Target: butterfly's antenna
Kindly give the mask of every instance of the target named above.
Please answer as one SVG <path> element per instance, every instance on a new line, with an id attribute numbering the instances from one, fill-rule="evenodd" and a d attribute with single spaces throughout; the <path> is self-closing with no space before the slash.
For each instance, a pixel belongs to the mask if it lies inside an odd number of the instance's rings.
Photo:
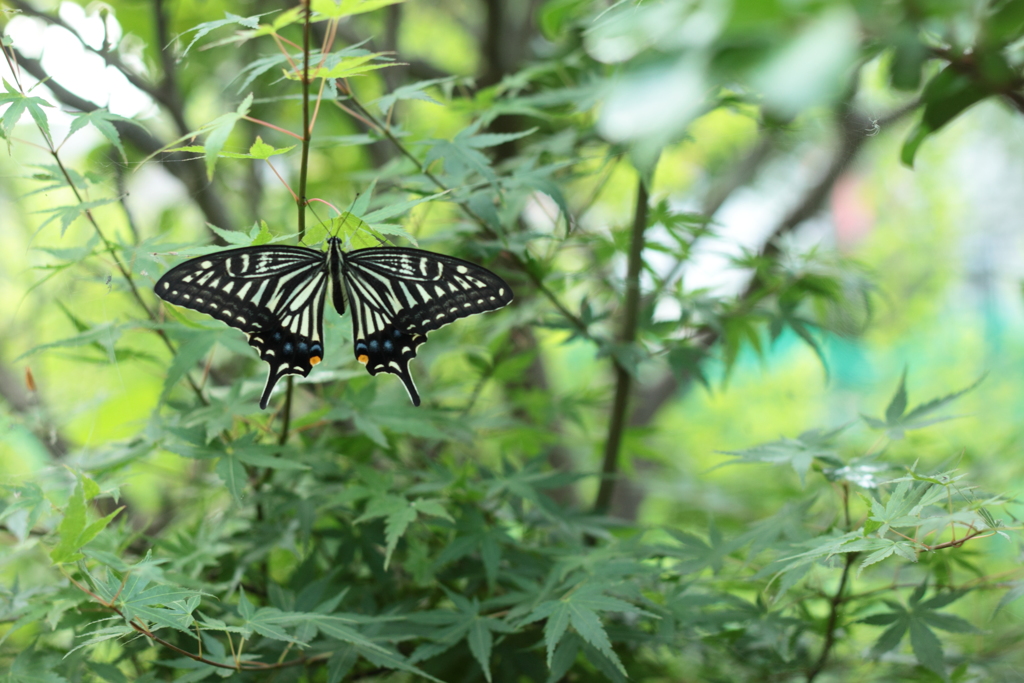
<path id="1" fill-rule="evenodd" d="M 312 204 L 313 203 L 308 203 L 307 206 L 321 225 L 325 228 L 325 231 L 329 232 L 329 227 L 318 214 Z"/>
<path id="2" fill-rule="evenodd" d="M 349 214 L 350 216 L 356 202 L 359 198 L 361 193 L 357 192 L 354 196 L 348 207 L 345 212 L 341 214 L 346 216 L 341 223 L 338 228 L 339 233 L 344 226 L 347 221 Z M 333 236 L 337 237 L 338 232 Z"/>

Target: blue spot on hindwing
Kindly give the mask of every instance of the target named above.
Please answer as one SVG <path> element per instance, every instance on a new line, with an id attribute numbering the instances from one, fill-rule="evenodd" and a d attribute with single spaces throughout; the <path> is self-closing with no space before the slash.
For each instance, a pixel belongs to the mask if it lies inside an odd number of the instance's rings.
<path id="1" fill-rule="evenodd" d="M 395 339 L 399 339 L 402 335 L 402 331 L 396 328 L 393 331 L 393 336 Z"/>
<path id="2" fill-rule="evenodd" d="M 282 350 L 285 355 L 291 355 L 294 349 L 292 344 L 289 342 L 284 344 Z"/>
<path id="3" fill-rule="evenodd" d="M 308 345 L 304 342 L 300 342 L 297 347 L 300 354 L 306 354 L 308 350 Z"/>
<path id="4" fill-rule="evenodd" d="M 385 340 L 383 344 L 384 350 L 389 353 L 392 352 L 393 348 L 393 343 L 389 340 Z"/>
<path id="5" fill-rule="evenodd" d="M 369 343 L 369 350 L 375 353 L 379 350 L 379 345 L 378 341 L 372 339 Z"/>

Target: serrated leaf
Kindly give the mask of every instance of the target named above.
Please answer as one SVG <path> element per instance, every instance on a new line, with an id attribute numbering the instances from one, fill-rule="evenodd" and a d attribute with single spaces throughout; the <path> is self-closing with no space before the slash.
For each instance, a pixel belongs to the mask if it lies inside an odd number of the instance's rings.
<path id="1" fill-rule="evenodd" d="M 885 412 L 886 423 L 893 426 L 898 424 L 899 419 L 904 413 L 906 409 L 908 399 L 905 385 L 906 381 L 907 369 L 905 368 L 901 376 L 899 384 Z"/>
<path id="2" fill-rule="evenodd" d="M 381 69 L 399 65 L 394 62 L 380 62 L 370 63 L 375 59 L 383 57 L 386 53 L 374 53 L 340 59 L 334 65 L 311 68 L 309 74 L 309 79 L 326 79 L 330 80 L 351 78 Z M 285 77 L 292 80 L 301 80 L 304 74 L 299 70 L 284 70 Z"/>
<path id="3" fill-rule="evenodd" d="M 231 25 L 239 25 L 245 28 L 256 29 L 259 25 L 258 18 L 264 16 L 270 12 L 253 15 L 248 17 L 242 17 L 225 11 L 225 19 L 205 22 L 185 31 L 179 35 L 183 36 L 194 31 L 195 35 L 183 51 L 179 59 L 180 60 L 184 59 L 196 42 L 218 28 Z"/>
<path id="4" fill-rule="evenodd" d="M 449 189 L 445 191 L 411 200 L 403 202 L 394 203 L 374 211 L 362 216 L 361 220 L 367 224 L 373 225 L 404 214 L 416 206 L 426 202 L 432 201 L 449 193 Z"/>
<path id="5" fill-rule="evenodd" d="M 237 503 L 241 504 L 246 496 L 244 492 L 248 481 L 245 468 L 236 455 L 232 453 L 227 453 L 220 458 L 217 463 L 215 469 L 218 475 L 225 484 Z"/>
<path id="6" fill-rule="evenodd" d="M 910 640 L 913 651 L 918 661 L 924 666 L 943 676 L 945 672 L 943 661 L 944 657 L 941 643 L 937 636 L 922 621 L 912 620 L 910 624 Z"/>
<path id="7" fill-rule="evenodd" d="M 180 345 L 167 371 L 159 401 L 165 402 L 174 386 L 209 352 L 216 340 L 217 335 L 213 333 L 201 333 L 190 337 L 186 342 Z"/>
<path id="8" fill-rule="evenodd" d="M 48 102 L 41 98 L 22 94 L 10 85 L 5 78 L 3 82 L 7 91 L 0 96 L 0 106 L 9 105 L 4 112 L 0 125 L 5 138 L 10 139 L 14 128 L 24 113 L 28 111 L 48 144 L 53 145 L 46 115 L 42 108 L 53 106 Z"/>
<path id="9" fill-rule="evenodd" d="M 872 647 L 872 652 L 876 657 L 890 651 L 898 646 L 908 628 L 908 623 L 905 617 L 901 617 L 891 626 L 883 632 Z"/>
<path id="10" fill-rule="evenodd" d="M 80 217 L 83 212 L 96 208 L 117 202 L 118 200 L 114 198 L 104 199 L 85 202 L 74 205 L 68 205 L 49 208 L 40 210 L 38 213 L 45 213 L 50 215 L 37 229 L 38 232 L 55 220 L 59 220 L 61 227 L 60 235 L 63 237 L 66 231 L 75 220 Z"/>
<path id="11" fill-rule="evenodd" d="M 266 221 L 260 221 L 257 226 L 255 224 L 250 232 L 251 246 L 259 246 L 273 242 L 273 236 L 270 231 Z"/>
<path id="12" fill-rule="evenodd" d="M 204 155 L 208 178 L 212 180 L 217 160 L 237 122 L 249 113 L 253 99 L 253 95 L 251 92 L 238 106 L 235 112 L 224 114 L 200 129 L 207 134 L 204 146 Z"/>
<path id="13" fill-rule="evenodd" d="M 75 115 L 64 142 L 75 132 L 87 125 L 91 125 L 105 137 L 119 152 L 123 161 L 127 161 L 127 156 L 117 129 L 113 124 L 114 122 L 127 123 L 143 127 L 141 123 L 112 113 L 106 107 Z"/>
<path id="14" fill-rule="evenodd" d="M 388 94 L 369 103 L 376 106 L 383 114 L 387 114 L 397 101 L 404 100 L 417 100 L 429 102 L 435 104 L 441 104 L 424 92 L 425 88 L 455 80 L 454 76 L 425 80 L 400 86 Z"/>
<path id="15" fill-rule="evenodd" d="M 340 683 L 352 668 L 358 659 L 358 651 L 351 645 L 344 645 L 336 650 L 328 661 L 327 683 Z"/>
<path id="16" fill-rule="evenodd" d="M 567 630 L 569 624 L 570 610 L 568 605 L 561 601 L 552 601 L 538 607 L 528 619 L 533 620 L 546 617 L 547 621 L 544 628 L 544 636 L 547 649 L 547 663 L 550 668 L 555 649 Z"/>
<path id="17" fill-rule="evenodd" d="M 255 613 L 255 608 L 249 600 L 245 593 L 244 587 L 239 586 L 239 601 L 238 606 L 240 615 L 243 619 L 248 620 L 252 618 Z"/>
<path id="18" fill-rule="evenodd" d="M 611 661 L 624 677 L 628 675 L 621 661 L 612 648 L 611 643 L 598 615 L 590 609 L 571 604 L 569 614 L 570 623 L 583 639 Z"/>
<path id="19" fill-rule="evenodd" d="M 1020 598 L 1024 593 L 1024 582 L 1018 582 L 1008 591 L 1003 595 L 993 613 L 993 617 L 1004 607 Z"/>
<path id="20" fill-rule="evenodd" d="M 981 630 L 977 628 L 972 624 L 959 616 L 927 610 L 921 613 L 921 620 L 931 627 L 954 633 L 981 633 Z"/>
<path id="21" fill-rule="evenodd" d="M 488 682 L 492 680 L 489 664 L 493 642 L 493 636 L 484 619 L 476 618 L 470 627 L 467 637 L 467 641 L 471 652 L 479 664 Z"/>
<path id="22" fill-rule="evenodd" d="M 50 658 L 45 658 L 35 651 L 34 641 L 29 647 L 18 654 L 10 665 L 5 683 L 68 683 L 67 679 L 51 670 L 55 662 Z"/>
<path id="23" fill-rule="evenodd" d="M 253 158 L 267 159 L 274 154 L 276 150 L 273 146 L 263 142 L 261 136 L 257 136 L 250 148 L 249 155 Z"/>
<path id="24" fill-rule="evenodd" d="M 87 502 L 99 494 L 98 485 L 86 476 L 79 474 L 76 484 L 65 508 L 63 517 L 58 527 L 59 541 L 49 554 L 54 565 L 77 561 L 82 556 L 79 550 L 95 538 L 124 507 L 118 508 L 106 516 L 94 522 L 87 524 Z"/>

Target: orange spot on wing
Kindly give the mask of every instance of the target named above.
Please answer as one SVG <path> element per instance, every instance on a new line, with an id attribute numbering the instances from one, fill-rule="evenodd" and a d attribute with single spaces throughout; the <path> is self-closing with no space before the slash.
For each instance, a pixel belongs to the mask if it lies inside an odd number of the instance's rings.
<path id="1" fill-rule="evenodd" d="M 357 355 L 357 360 L 362 364 L 367 364 L 369 360 L 369 358 L 366 354 L 362 354 L 358 356 Z"/>
<path id="2" fill-rule="evenodd" d="M 320 363 L 322 359 L 318 356 L 312 356 L 309 360 L 310 364 L 314 366 Z"/>

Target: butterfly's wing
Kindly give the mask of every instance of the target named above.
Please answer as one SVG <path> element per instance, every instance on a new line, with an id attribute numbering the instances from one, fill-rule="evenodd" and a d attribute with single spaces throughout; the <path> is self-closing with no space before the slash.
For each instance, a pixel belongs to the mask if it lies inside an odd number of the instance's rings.
<path id="1" fill-rule="evenodd" d="M 244 332 L 250 343 L 271 368 L 259 405 L 265 410 L 272 390 L 281 377 L 287 374 L 308 375 L 312 367 L 324 358 L 322 316 L 327 280 L 326 255 L 313 249 L 285 246 L 259 246 L 224 251 L 191 259 L 170 269 L 155 285 L 155 292 L 166 301 L 208 314 Z"/>
<path id="2" fill-rule="evenodd" d="M 419 346 L 426 341 L 427 333 L 460 318 L 500 308 L 512 302 L 512 290 L 504 280 L 485 268 L 456 258 L 410 248 L 375 247 L 344 254 L 343 278 L 352 314 L 356 358 L 366 366 L 371 375 L 386 372 L 397 375 L 403 382 L 414 405 L 420 405 L 420 399 L 408 367 Z"/>

